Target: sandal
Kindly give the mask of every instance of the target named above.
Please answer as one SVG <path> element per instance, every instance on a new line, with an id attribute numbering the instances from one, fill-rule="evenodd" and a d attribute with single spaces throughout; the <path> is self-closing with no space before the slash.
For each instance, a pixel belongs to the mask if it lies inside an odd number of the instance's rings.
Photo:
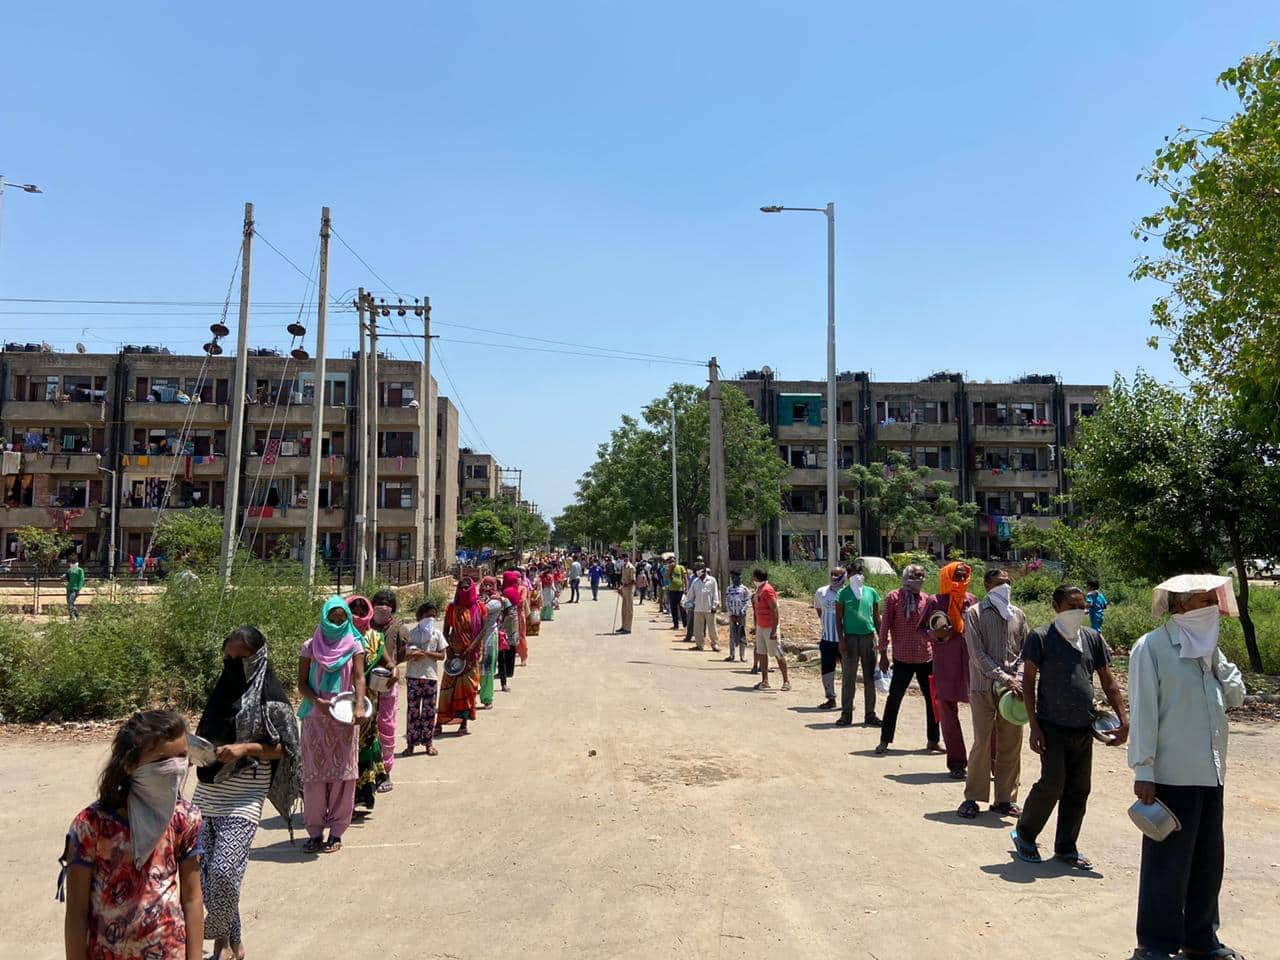
<path id="1" fill-rule="evenodd" d="M 781 691 L 786 692 L 791 690 L 791 685 L 789 681 L 784 681 L 780 688 Z"/>
<path id="2" fill-rule="evenodd" d="M 1072 854 L 1055 854 L 1053 858 L 1055 861 L 1063 863 L 1080 870 L 1093 870 L 1093 863 L 1086 857 L 1077 852 Z M 1016 829 L 1014 833 L 1016 843 Z"/>
<path id="3" fill-rule="evenodd" d="M 755 690 L 768 690 L 773 688 L 767 683 L 762 681 L 755 684 L 753 688 Z"/>
<path id="4" fill-rule="evenodd" d="M 1010 835 L 1015 847 L 1014 853 L 1016 857 L 1023 862 L 1040 865 L 1043 861 L 1036 844 L 1027 842 L 1020 837 L 1016 827 Z"/>
<path id="5" fill-rule="evenodd" d="M 308 839 L 301 849 L 303 853 L 309 855 L 315 855 L 321 853 L 324 843 L 321 837 L 313 837 Z"/>
<path id="6" fill-rule="evenodd" d="M 337 852 L 342 849 L 342 842 L 341 838 L 331 838 L 325 842 L 322 848 L 322 853 L 328 854 Z"/>
<path id="7" fill-rule="evenodd" d="M 957 810 L 957 815 L 962 818 L 971 820 L 976 818 L 979 812 L 978 804 L 974 801 L 970 800 L 965 800 Z"/>
<path id="8" fill-rule="evenodd" d="M 426 755 L 431 756 L 438 756 L 438 750 L 434 746 L 426 747 Z"/>
<path id="9" fill-rule="evenodd" d="M 388 779 L 381 784 L 376 788 L 376 792 L 381 794 L 390 793 L 393 789 L 393 783 Z"/>
<path id="10" fill-rule="evenodd" d="M 1015 803 L 1011 801 L 997 803 L 990 806 L 990 810 L 995 813 L 1003 817 L 1008 816 L 1016 817 L 1021 815 L 1021 808 Z"/>

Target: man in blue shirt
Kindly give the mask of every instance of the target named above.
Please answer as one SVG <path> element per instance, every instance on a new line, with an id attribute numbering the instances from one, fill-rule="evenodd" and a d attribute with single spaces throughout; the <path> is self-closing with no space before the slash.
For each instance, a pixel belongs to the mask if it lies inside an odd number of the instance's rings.
<path id="1" fill-rule="evenodd" d="M 604 570 L 599 559 L 599 557 L 593 560 L 588 572 L 593 599 L 593 601 L 598 601 L 598 594 L 601 580 L 604 574 Z"/>
<path id="2" fill-rule="evenodd" d="M 1095 631 L 1102 633 L 1104 611 L 1108 605 L 1107 599 L 1101 591 L 1098 580 L 1088 580 L 1086 584 L 1087 590 L 1085 597 L 1091 628 Z"/>

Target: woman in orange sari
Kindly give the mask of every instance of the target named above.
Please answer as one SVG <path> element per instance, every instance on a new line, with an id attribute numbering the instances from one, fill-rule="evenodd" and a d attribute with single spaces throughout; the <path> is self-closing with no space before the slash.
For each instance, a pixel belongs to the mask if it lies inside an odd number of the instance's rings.
<path id="1" fill-rule="evenodd" d="M 444 724 L 460 721 L 459 735 L 468 735 L 467 723 L 476 717 L 476 701 L 480 683 L 481 631 L 484 621 L 484 609 L 480 603 L 476 585 L 470 577 L 465 577 L 459 582 L 454 600 L 447 605 L 444 617 L 444 634 L 447 646 L 442 680 L 439 688 L 436 732 L 440 733 Z M 460 672 L 450 673 L 460 666 Z"/>

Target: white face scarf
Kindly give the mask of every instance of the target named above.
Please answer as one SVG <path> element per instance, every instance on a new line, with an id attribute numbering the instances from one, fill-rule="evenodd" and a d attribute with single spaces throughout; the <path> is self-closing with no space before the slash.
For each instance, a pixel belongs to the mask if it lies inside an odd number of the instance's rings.
<path id="1" fill-rule="evenodd" d="M 168 828 L 188 770 L 187 757 L 176 757 L 139 766 L 131 778 L 127 801 L 127 810 L 134 855 L 135 864 L 139 869 L 149 860 L 159 841 Z"/>
<path id="2" fill-rule="evenodd" d="M 986 593 L 996 611 L 1007 623 L 1011 618 L 1010 604 L 1011 600 L 1011 585 L 1006 583 L 996 587 Z"/>
<path id="3" fill-rule="evenodd" d="M 1171 618 L 1181 632 L 1183 638 L 1179 655 L 1184 659 L 1201 658 L 1207 661 L 1212 655 L 1218 643 L 1221 617 L 1219 608 L 1215 605 L 1200 608 L 1183 613 L 1176 613 Z"/>
<path id="4" fill-rule="evenodd" d="M 862 574 L 855 574 L 850 581 L 850 587 L 855 598 L 860 600 L 865 579 Z"/>
<path id="5" fill-rule="evenodd" d="M 1081 630 L 1088 615 L 1088 609 L 1068 609 L 1058 613 L 1055 618 L 1055 628 L 1059 635 L 1078 651 L 1083 652 L 1083 638 L 1081 634 Z"/>

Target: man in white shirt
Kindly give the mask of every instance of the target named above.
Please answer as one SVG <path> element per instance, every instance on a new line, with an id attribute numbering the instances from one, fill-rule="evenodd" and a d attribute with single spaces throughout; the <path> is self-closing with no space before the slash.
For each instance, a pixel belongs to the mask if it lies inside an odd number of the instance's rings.
<path id="1" fill-rule="evenodd" d="M 570 596 L 569 603 L 576 603 L 580 602 L 580 580 L 583 571 L 582 564 L 576 555 L 569 567 L 569 576 Z"/>
<path id="2" fill-rule="evenodd" d="M 1128 761 L 1135 774 L 1134 794 L 1145 804 L 1158 799 L 1177 817 L 1181 827 L 1161 842 L 1143 838 L 1138 900 L 1136 960 L 1164 960 L 1171 956 L 1228 960 L 1241 956 L 1218 940 L 1219 913 L 1218 900 L 1224 868 L 1223 801 L 1228 732 L 1226 709 L 1242 705 L 1246 691 L 1239 669 L 1226 659 L 1217 645 L 1221 614 L 1237 615 L 1230 578 L 1207 575 L 1181 575 L 1158 585 L 1153 594 L 1153 618 L 1169 612 L 1169 620 L 1138 640 L 1131 650 L 1129 665 L 1130 733 Z"/>
<path id="3" fill-rule="evenodd" d="M 697 650 L 704 650 L 706 638 L 709 633 L 713 651 L 719 652 L 718 637 L 715 615 L 719 605 L 719 592 L 717 582 L 704 566 L 699 566 L 687 588 L 687 594 L 693 613 L 693 637 Z"/>
<path id="4" fill-rule="evenodd" d="M 835 670 L 839 657 L 839 630 L 837 625 L 836 596 L 844 584 L 845 572 L 844 567 L 833 567 L 830 571 L 830 582 L 818 588 L 814 596 L 813 605 L 821 626 L 821 636 L 819 646 L 822 680 L 825 696 L 824 702 L 818 705 L 820 709 L 832 709 L 836 708 L 835 679 Z"/>

